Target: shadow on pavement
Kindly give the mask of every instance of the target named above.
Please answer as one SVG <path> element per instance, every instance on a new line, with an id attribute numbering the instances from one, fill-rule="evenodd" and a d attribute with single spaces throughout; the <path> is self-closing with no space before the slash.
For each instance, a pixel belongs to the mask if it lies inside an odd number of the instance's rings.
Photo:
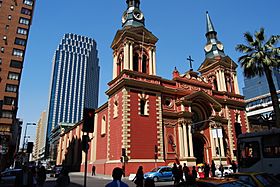
<path id="1" fill-rule="evenodd" d="M 46 187 L 56 187 L 56 182 L 54 181 L 46 181 L 45 185 L 43 186 Z M 74 183 L 71 182 L 69 186 L 67 187 L 82 187 L 84 186 Z"/>

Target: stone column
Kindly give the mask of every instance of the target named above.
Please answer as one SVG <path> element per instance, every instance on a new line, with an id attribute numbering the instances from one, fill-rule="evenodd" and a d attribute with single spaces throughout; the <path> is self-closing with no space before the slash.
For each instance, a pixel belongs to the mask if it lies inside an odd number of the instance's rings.
<path id="1" fill-rule="evenodd" d="M 156 75 L 156 56 L 155 49 L 153 49 L 153 75 Z"/>
<path id="2" fill-rule="evenodd" d="M 224 145 L 223 138 L 219 138 L 221 151 L 221 156 L 224 157 L 225 157 L 224 150 Z"/>
<path id="3" fill-rule="evenodd" d="M 130 44 L 126 43 L 124 45 L 124 69 L 128 70 L 127 69 L 129 68 L 128 64 L 129 58 L 129 45 Z"/>
<path id="4" fill-rule="evenodd" d="M 179 145 L 180 158 L 183 158 L 184 156 L 184 149 L 183 144 L 184 144 L 182 128 L 181 124 L 179 124 L 178 129 L 179 139 L 179 143 L 178 141 Z"/>
<path id="5" fill-rule="evenodd" d="M 129 45 L 129 69 L 132 70 L 133 70 L 133 45 L 131 42 Z"/>
<path id="6" fill-rule="evenodd" d="M 238 83 L 237 77 L 235 73 L 233 76 L 234 84 L 235 93 L 238 94 L 240 94 Z"/>
<path id="7" fill-rule="evenodd" d="M 215 156 L 216 156 L 215 151 L 215 146 L 212 133 L 212 129 L 210 125 L 209 129 L 210 133 L 208 134 L 210 134 L 210 138 L 211 148 L 212 157 Z"/>
<path id="8" fill-rule="evenodd" d="M 184 157 L 188 157 L 188 151 L 187 136 L 187 130 L 186 123 L 181 124 L 183 125 L 183 132 L 184 146 Z"/>
<path id="9" fill-rule="evenodd" d="M 152 75 L 153 75 L 153 60 L 152 57 L 153 59 L 152 53 L 152 49 L 150 49 L 149 54 L 149 74 Z"/>
<path id="10" fill-rule="evenodd" d="M 221 70 L 221 75 L 222 85 L 223 91 L 227 91 L 226 86 L 226 84 L 224 72 L 225 71 Z"/>
<path id="11" fill-rule="evenodd" d="M 115 53 L 113 56 L 113 79 L 117 77 L 117 73 L 118 69 L 117 64 L 117 59 L 118 57 Z"/>
<path id="12" fill-rule="evenodd" d="M 219 69 L 216 73 L 216 78 L 218 89 L 216 90 L 221 91 L 221 83 L 219 82 L 221 82 L 220 78 Z"/>
<path id="13" fill-rule="evenodd" d="M 189 144 L 190 153 L 190 157 L 194 157 L 193 150 L 193 142 L 192 137 L 191 126 L 188 126 L 188 130 Z"/>

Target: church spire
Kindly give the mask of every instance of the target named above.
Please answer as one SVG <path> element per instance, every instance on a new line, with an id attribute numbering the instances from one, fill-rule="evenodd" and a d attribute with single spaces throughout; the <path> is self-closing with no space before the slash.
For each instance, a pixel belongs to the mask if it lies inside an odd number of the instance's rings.
<path id="1" fill-rule="evenodd" d="M 225 56 L 224 52 L 224 48 L 222 43 L 217 39 L 217 33 L 214 28 L 213 24 L 207 10 L 206 15 L 206 33 L 205 35 L 207 39 L 207 44 L 206 44 L 204 49 L 205 51 L 206 58 L 213 58 L 217 56 L 223 57 Z"/>
<path id="2" fill-rule="evenodd" d="M 122 25 L 123 27 L 128 26 L 138 27 L 141 26 L 145 26 L 145 19 L 143 14 L 140 9 L 140 0 L 126 0 L 127 6 L 127 10 L 123 13 L 122 20 Z"/>

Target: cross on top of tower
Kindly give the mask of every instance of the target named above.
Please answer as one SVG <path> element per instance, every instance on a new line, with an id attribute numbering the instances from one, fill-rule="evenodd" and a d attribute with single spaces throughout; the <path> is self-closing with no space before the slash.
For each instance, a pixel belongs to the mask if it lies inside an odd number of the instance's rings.
<path id="1" fill-rule="evenodd" d="M 190 71 L 193 71 L 192 62 L 194 61 L 191 57 L 190 55 L 187 59 L 189 61 L 190 65 Z"/>

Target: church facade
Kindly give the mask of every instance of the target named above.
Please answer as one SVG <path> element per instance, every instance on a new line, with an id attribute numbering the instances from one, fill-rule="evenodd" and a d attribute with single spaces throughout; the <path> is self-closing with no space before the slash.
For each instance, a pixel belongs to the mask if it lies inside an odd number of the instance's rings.
<path id="1" fill-rule="evenodd" d="M 89 134 L 90 138 L 88 155 L 89 171 L 92 165 L 96 165 L 96 173 L 110 175 L 114 167 L 125 167 L 125 174 L 135 173 L 141 164 L 146 172 L 157 166 L 164 165 L 169 165 L 175 162 L 181 164 L 186 163 L 190 167 L 200 163 L 211 163 L 212 159 L 217 164 L 225 164 L 236 159 L 237 136 L 242 133 L 249 132 L 249 127 L 245 111 L 244 97 L 240 95 L 237 80 L 236 64 L 230 57 L 225 54 L 223 45 L 217 38 L 217 33 L 207 12 L 207 26 L 205 52 L 205 58 L 197 72 L 192 69 L 182 74 L 174 68 L 172 81 L 156 75 L 156 49 L 157 37 L 145 28 L 145 18 L 140 9 L 140 0 L 127 0 L 127 8 L 122 17 L 123 28 L 117 31 L 111 46 L 113 53 L 113 79 L 108 83 L 109 88 L 106 92 L 109 101 L 96 110 L 94 133 Z M 58 149 L 57 164 L 74 165 L 77 169 L 80 163 L 82 172 L 84 168 L 85 154 L 81 151 L 80 144 L 82 136 L 82 121 L 71 128 L 61 133 Z"/>

